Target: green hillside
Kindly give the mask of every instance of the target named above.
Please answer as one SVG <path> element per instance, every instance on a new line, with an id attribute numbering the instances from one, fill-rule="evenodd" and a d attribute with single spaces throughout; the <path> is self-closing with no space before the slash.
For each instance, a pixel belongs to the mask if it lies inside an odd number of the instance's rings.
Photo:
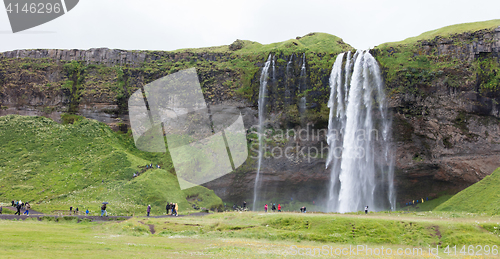
<path id="1" fill-rule="evenodd" d="M 99 209 L 101 202 L 106 201 L 110 203 L 108 212 L 114 214 L 125 214 L 144 213 L 147 205 L 151 203 L 154 213 L 163 213 L 166 202 L 178 202 L 181 212 L 193 211 L 191 204 L 196 203 L 198 207 L 215 208 L 223 203 L 212 191 L 202 187 L 195 187 L 185 191 L 181 191 L 168 153 L 148 153 L 137 150 L 131 137 L 124 134 L 115 133 L 105 124 L 75 116 L 77 120 L 72 124 L 61 125 L 48 118 L 11 115 L 0 117 L 0 189 L 0 201 L 9 202 L 14 199 L 32 202 L 34 210 L 50 213 L 55 210 L 68 210 L 70 206 L 77 207 L 82 211 L 87 208 L 96 213 Z M 160 164 L 162 169 L 144 170 L 148 163 Z M 133 173 L 144 171 L 139 177 L 133 178 Z"/>
<path id="2" fill-rule="evenodd" d="M 475 213 L 483 213 L 495 215 L 500 215 L 500 167 L 497 170 L 477 183 L 463 190 L 442 204 L 435 208 L 436 211 L 459 211 Z"/>

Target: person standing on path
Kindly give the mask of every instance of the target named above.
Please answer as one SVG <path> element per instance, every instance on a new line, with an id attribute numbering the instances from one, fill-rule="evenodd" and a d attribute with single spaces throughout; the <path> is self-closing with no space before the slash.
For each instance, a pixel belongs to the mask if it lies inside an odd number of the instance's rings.
<path id="1" fill-rule="evenodd" d="M 277 209 L 278 207 L 278 212 L 281 212 L 281 205 L 279 203 L 278 205 Z"/>
<path id="2" fill-rule="evenodd" d="M 149 217 L 150 216 L 151 206 L 152 205 L 148 205 L 147 210 L 147 217 Z"/>
<path id="3" fill-rule="evenodd" d="M 166 208 L 166 212 L 167 216 L 169 213 L 170 207 L 171 209 L 170 203 L 167 202 Z"/>
<path id="4" fill-rule="evenodd" d="M 3 208 L 1 204 L 0 206 L 0 214 L 2 214 L 2 213 Z"/>
<path id="5" fill-rule="evenodd" d="M 274 203 L 272 206 L 272 211 L 275 212 L 276 211 L 276 207 Z"/>
<path id="6" fill-rule="evenodd" d="M 105 213 L 106 215 L 107 217 L 107 210 L 106 212 L 107 207 L 106 204 L 103 204 L 101 208 L 101 218 Z"/>
<path id="7" fill-rule="evenodd" d="M 266 213 L 267 213 L 268 207 L 268 205 L 266 203 L 264 207 Z"/>
<path id="8" fill-rule="evenodd" d="M 178 203 L 175 203 L 175 207 L 176 211 L 175 212 L 175 216 L 178 216 L 179 206 L 178 208 Z"/>
<path id="9" fill-rule="evenodd" d="M 368 212 L 368 206 L 366 206 L 365 209 L 365 214 L 369 213 Z"/>

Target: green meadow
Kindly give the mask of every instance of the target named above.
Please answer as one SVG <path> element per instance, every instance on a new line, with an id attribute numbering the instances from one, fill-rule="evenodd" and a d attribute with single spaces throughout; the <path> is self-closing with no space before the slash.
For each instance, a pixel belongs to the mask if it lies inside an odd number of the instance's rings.
<path id="1" fill-rule="evenodd" d="M 475 258 L 483 258 L 487 248 L 490 256 L 496 252 L 500 243 L 500 217 L 475 214 L 442 212 L 412 213 L 329 214 L 317 213 L 288 213 L 224 212 L 200 216 L 156 218 L 137 217 L 121 222 L 88 222 L 64 221 L 58 222 L 29 219 L 24 221 L 8 220 L 0 220 L 0 242 L 2 246 L 2 257 L 14 257 L 20 254 L 25 258 L 58 258 L 62 257 L 81 258 L 109 257 L 114 258 L 149 258 L 153 257 L 172 258 L 279 258 L 287 257 L 302 258 L 316 251 L 315 257 L 332 257 L 330 253 L 359 246 L 362 247 L 391 249 L 395 255 L 378 256 L 386 258 L 437 258 L 429 253 L 429 248 L 439 247 L 438 253 L 440 258 L 465 258 L 474 249 Z M 368 258 L 376 257 L 360 250 L 348 257 L 355 258 Z M 397 255 L 397 249 L 415 252 L 417 254 Z M 458 248 L 455 255 L 445 248 L 448 246 Z M 459 253 L 465 245 L 466 249 Z"/>

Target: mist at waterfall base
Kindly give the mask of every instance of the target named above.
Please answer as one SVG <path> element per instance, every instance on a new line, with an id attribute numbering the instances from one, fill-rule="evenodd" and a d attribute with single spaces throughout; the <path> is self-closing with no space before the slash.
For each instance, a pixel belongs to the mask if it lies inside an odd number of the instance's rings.
<path id="1" fill-rule="evenodd" d="M 394 174 L 393 157 L 390 146 L 391 126 L 392 121 L 388 113 L 381 74 L 377 62 L 368 51 L 358 51 L 354 55 L 350 52 L 338 54 L 329 77 L 330 94 L 328 104 L 330 110 L 327 130 L 323 137 L 326 143 L 321 149 L 321 157 L 326 157 L 326 171 L 330 173 L 326 188 L 322 186 L 318 186 L 315 210 L 327 212 L 351 212 L 363 210 L 365 206 L 369 206 L 370 211 L 395 210 L 395 193 L 393 181 Z M 260 84 L 258 104 L 259 124 L 257 130 L 259 144 L 257 155 L 253 158 L 257 160 L 257 172 L 254 185 L 253 210 L 261 210 L 260 205 L 270 201 L 269 197 L 260 193 L 266 191 L 261 188 L 262 180 L 262 170 L 266 170 L 266 166 L 262 159 L 269 159 L 265 154 L 267 140 L 265 130 L 269 95 L 268 88 L 276 80 L 274 62 L 275 57 L 270 54 L 260 74 Z M 305 57 L 303 54 L 298 92 L 303 92 L 307 87 L 305 78 Z M 304 114 L 306 99 L 304 95 L 296 104 L 302 118 Z M 290 105 L 291 93 L 287 84 L 285 92 L 285 105 Z M 286 72 L 286 78 L 290 76 L 289 68 L 293 58 L 293 54 L 287 63 Z M 301 125 L 301 131 L 309 131 L 310 125 Z M 286 152 L 280 152 L 287 158 L 291 161 L 291 157 L 286 157 Z M 282 129 L 287 132 L 291 129 Z M 300 201 L 300 196 L 295 198 Z"/>

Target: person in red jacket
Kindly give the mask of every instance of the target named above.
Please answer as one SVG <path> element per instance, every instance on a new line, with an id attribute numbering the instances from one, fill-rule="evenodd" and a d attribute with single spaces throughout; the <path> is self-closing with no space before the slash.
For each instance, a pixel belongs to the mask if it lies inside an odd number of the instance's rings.
<path id="1" fill-rule="evenodd" d="M 282 205 L 278 204 L 278 212 L 281 212 L 281 206 Z"/>
<path id="2" fill-rule="evenodd" d="M 265 211 L 266 213 L 268 209 L 268 205 L 266 203 L 264 207 Z"/>

